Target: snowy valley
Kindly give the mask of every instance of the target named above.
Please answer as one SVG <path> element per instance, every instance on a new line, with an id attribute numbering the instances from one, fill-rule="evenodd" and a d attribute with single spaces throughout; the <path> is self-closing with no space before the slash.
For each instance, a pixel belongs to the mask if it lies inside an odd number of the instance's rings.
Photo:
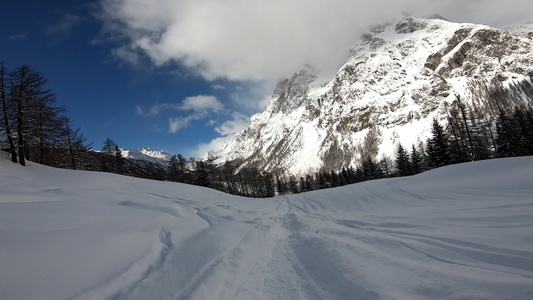
<path id="1" fill-rule="evenodd" d="M 256 199 L 233 196 L 209 189 L 177 183 L 153 181 L 106 173 L 57 169 L 32 163 L 23 168 L 1 156 L 0 164 L 0 299 L 354 299 L 532 299 L 533 293 L 533 157 L 498 159 L 454 165 L 425 172 L 415 176 L 374 180 L 338 188 L 264 199 Z"/>

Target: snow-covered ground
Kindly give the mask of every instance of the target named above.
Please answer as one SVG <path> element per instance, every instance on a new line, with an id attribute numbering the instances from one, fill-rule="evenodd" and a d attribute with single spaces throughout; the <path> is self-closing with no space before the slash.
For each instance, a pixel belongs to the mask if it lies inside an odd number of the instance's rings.
<path id="1" fill-rule="evenodd" d="M 533 299 L 533 157 L 493 160 L 450 166 L 411 177 L 372 181 L 344 187 L 270 199 L 251 199 L 227 195 L 213 190 L 173 183 L 151 181 L 103 173 L 53 169 L 32 163 L 23 169 L 0 156 L 0 299 L 380 299 Z"/>

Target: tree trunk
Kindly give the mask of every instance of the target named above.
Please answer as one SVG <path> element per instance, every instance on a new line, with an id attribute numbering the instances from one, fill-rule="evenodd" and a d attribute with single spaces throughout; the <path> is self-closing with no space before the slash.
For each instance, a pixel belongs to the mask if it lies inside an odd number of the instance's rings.
<path id="1" fill-rule="evenodd" d="M 24 89 L 23 85 L 25 77 L 25 70 L 27 69 L 22 68 L 21 72 L 19 90 L 17 102 L 17 123 L 18 147 L 19 161 L 20 165 L 24 166 L 26 165 L 25 160 L 24 142 L 23 125 L 24 120 L 23 115 L 23 93 Z"/>
<path id="2" fill-rule="evenodd" d="M 2 61 L 0 71 L 0 86 L 2 106 L 2 112 L 4 117 L 3 122 L 5 127 L 6 133 L 10 148 L 11 158 L 12 162 L 16 163 L 18 162 L 16 149 L 9 124 L 7 107 L 7 103 L 5 93 L 4 70 L 4 66 Z"/>
<path id="3" fill-rule="evenodd" d="M 67 117 L 65 117 L 66 128 L 67 138 L 68 143 L 69 151 L 70 156 L 73 169 L 76 170 L 76 166 L 72 143 L 71 137 L 71 133 L 69 125 L 69 118 Z"/>

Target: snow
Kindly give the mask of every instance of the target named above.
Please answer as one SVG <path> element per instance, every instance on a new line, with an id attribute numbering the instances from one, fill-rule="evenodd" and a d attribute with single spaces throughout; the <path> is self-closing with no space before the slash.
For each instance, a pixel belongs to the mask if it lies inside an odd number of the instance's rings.
<path id="1" fill-rule="evenodd" d="M 449 166 L 409 177 L 371 181 L 339 188 L 265 199 L 254 199 L 232 196 L 208 189 L 180 184 L 145 180 L 104 173 L 54 169 L 33 163 L 24 168 L 0 158 L 0 299 L 532 299 L 533 293 L 533 157 L 501 159 Z"/>

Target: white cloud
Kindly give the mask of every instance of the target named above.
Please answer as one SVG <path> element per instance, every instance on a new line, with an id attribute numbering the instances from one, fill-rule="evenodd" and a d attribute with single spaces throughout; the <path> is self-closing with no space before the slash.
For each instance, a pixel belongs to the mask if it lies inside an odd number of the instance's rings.
<path id="1" fill-rule="evenodd" d="M 157 116 L 162 110 L 170 108 L 177 110 L 190 110 L 194 111 L 195 115 L 201 115 L 203 116 L 208 114 L 208 112 L 212 112 L 217 113 L 224 109 L 224 105 L 213 96 L 199 95 L 201 96 L 193 96 L 185 98 L 182 102 L 182 104 L 174 103 L 159 103 L 152 105 L 147 111 L 140 105 L 135 105 L 136 115 L 147 117 L 152 116 Z"/>
<path id="2" fill-rule="evenodd" d="M 533 2 L 528 0 L 508 0 L 504 2 L 497 0 L 486 0 L 468 1 L 454 0 L 452 1 L 440 1 L 434 5 L 434 12 L 438 12 L 451 21 L 470 23 L 477 23 L 489 25 L 497 27 L 504 27 L 533 20 L 531 13 L 533 10 Z"/>
<path id="3" fill-rule="evenodd" d="M 233 112 L 233 119 L 225 122 L 221 125 L 217 127 L 215 127 L 215 131 L 219 133 L 220 135 L 225 136 L 233 134 L 241 131 L 245 129 L 246 129 L 249 124 L 249 118 L 246 116 L 237 112 Z"/>
<path id="4" fill-rule="evenodd" d="M 150 107 L 147 111 L 140 105 L 136 105 L 135 107 L 136 113 L 137 115 L 146 117 L 157 116 L 161 111 L 162 110 L 171 107 L 175 107 L 175 105 L 167 103 L 162 103 L 160 104 L 155 104 Z"/>
<path id="5" fill-rule="evenodd" d="M 196 148 L 192 152 L 191 150 L 191 155 L 194 157 L 206 159 L 208 157 L 209 153 L 215 153 L 215 154 L 223 150 L 224 145 L 230 137 L 231 136 L 223 136 L 225 137 L 220 137 L 214 139 L 208 143 L 202 143 L 198 144 Z"/>
<path id="6" fill-rule="evenodd" d="M 273 84 L 253 84 L 247 83 L 244 87 L 240 85 L 236 87 L 234 91 L 228 93 L 229 98 L 238 108 L 239 106 L 241 112 L 250 113 L 254 113 L 259 111 L 263 111 L 271 98 L 273 90 Z"/>
<path id="7" fill-rule="evenodd" d="M 305 64 L 309 64 L 324 72 L 333 74 L 346 59 L 349 47 L 357 40 L 361 32 L 373 25 L 396 18 L 403 13 L 439 13 L 451 20 L 466 22 L 478 22 L 498 25 L 531 18 L 530 13 L 533 9 L 533 3 L 529 0 L 507 0 L 503 6 L 500 0 L 463 1 L 405 0 L 392 1 L 386 0 L 363 1 L 329 0 L 202 0 L 156 0 L 147 2 L 142 0 L 101 0 L 101 18 L 104 22 L 104 30 L 109 36 L 120 37 L 121 41 L 136 50 L 149 56 L 156 65 L 162 65 L 170 61 L 176 61 L 209 80 L 224 78 L 237 81 L 244 80 L 277 80 L 281 76 L 289 76 Z"/>
<path id="8" fill-rule="evenodd" d="M 186 111 L 192 111 L 192 113 L 183 117 L 173 117 L 168 119 L 168 132 L 173 133 L 190 126 L 191 122 L 203 119 L 207 117 L 212 113 L 222 113 L 224 109 L 224 105 L 213 96 L 200 95 L 198 96 L 192 96 L 184 99 L 181 104 L 175 103 L 158 103 L 151 106 L 146 110 L 140 105 L 135 105 L 135 110 L 137 115 L 145 117 L 154 117 L 159 115 L 162 110 L 170 108 L 175 110 Z M 214 121 L 210 120 L 207 124 L 214 125 Z"/>
<path id="9" fill-rule="evenodd" d="M 169 133 L 175 133 L 181 129 L 188 127 L 192 121 L 197 120 L 203 118 L 199 115 L 194 114 L 185 117 L 175 118 L 170 118 L 168 119 L 169 129 L 168 128 Z"/>
<path id="10" fill-rule="evenodd" d="M 214 90 L 225 90 L 225 87 L 221 85 L 217 84 L 215 84 L 210 87 Z"/>
<path id="11" fill-rule="evenodd" d="M 231 138 L 232 134 L 239 132 L 242 130 L 246 129 L 249 123 L 249 118 L 246 116 L 237 112 L 232 112 L 232 119 L 225 122 L 219 126 L 215 127 L 215 131 L 219 133 L 222 136 L 212 140 L 208 143 L 201 143 L 197 145 L 196 149 L 192 150 L 191 153 L 193 157 L 204 158 L 204 159 L 208 157 L 210 153 L 218 153 L 223 150 L 225 143 Z"/>
<path id="12" fill-rule="evenodd" d="M 263 99 L 259 101 L 258 106 L 262 109 L 260 110 L 265 110 L 272 99 L 272 97 L 268 96 L 269 97 L 264 97 Z"/>
<path id="13" fill-rule="evenodd" d="M 191 0 L 172 1 L 168 0 L 151 1 L 149 4 L 139 0 L 102 0 L 101 4 L 103 13 L 102 18 L 105 22 L 105 30 L 126 39 L 128 45 L 149 56 L 157 66 L 170 61 L 177 61 L 209 80 L 217 78 L 226 78 L 232 80 L 277 80 L 281 76 L 290 75 L 305 64 L 310 64 L 321 70 L 336 70 L 345 61 L 350 46 L 372 17 L 372 23 L 389 18 L 398 13 L 399 9 L 391 12 L 382 8 L 417 2 L 413 0 L 404 0 L 392 6 L 388 0 L 365 1 L 325 0 L 306 1 L 298 0 L 207 0 L 203 1 Z"/>
<path id="14" fill-rule="evenodd" d="M 135 66 L 138 64 L 140 58 L 139 53 L 138 53 L 130 48 L 132 47 L 126 46 L 120 46 L 122 47 L 115 48 L 111 50 L 111 55 L 112 53 L 113 57 Z"/>
<path id="15" fill-rule="evenodd" d="M 207 111 L 220 112 L 225 106 L 214 96 L 200 95 L 198 96 L 187 97 L 183 102 L 183 103 L 179 108 L 183 110 L 193 110 L 198 112 Z"/>

